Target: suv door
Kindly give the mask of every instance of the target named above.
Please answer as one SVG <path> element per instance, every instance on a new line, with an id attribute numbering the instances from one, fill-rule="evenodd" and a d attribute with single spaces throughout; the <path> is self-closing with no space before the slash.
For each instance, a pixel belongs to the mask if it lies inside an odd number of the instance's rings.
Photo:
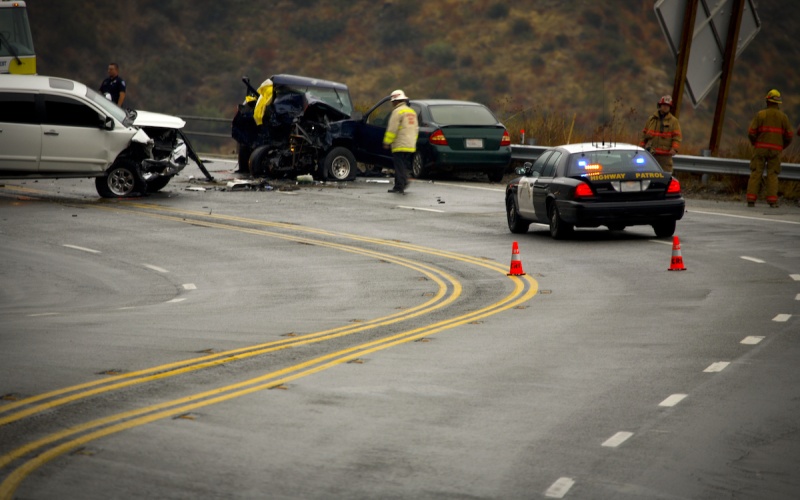
<path id="1" fill-rule="evenodd" d="M 40 99 L 44 112 L 42 123 L 42 148 L 39 171 L 44 172 L 87 174 L 102 173 L 128 143 L 128 137 L 126 133 L 121 145 L 117 139 L 123 136 L 106 130 L 103 126 L 105 116 L 86 103 L 70 97 L 58 95 L 40 94 Z"/>
<path id="2" fill-rule="evenodd" d="M 37 116 L 35 102 L 37 94 L 18 92 L 0 92 L 0 172 L 7 174 L 18 171 L 22 174 L 36 173 L 39 168 L 39 160 L 41 152 L 42 129 Z"/>

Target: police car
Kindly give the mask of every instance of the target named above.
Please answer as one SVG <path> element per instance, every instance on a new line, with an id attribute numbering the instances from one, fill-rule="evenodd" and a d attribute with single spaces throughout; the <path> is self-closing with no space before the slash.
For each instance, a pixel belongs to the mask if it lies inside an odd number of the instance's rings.
<path id="1" fill-rule="evenodd" d="M 505 201 L 508 227 L 512 233 L 526 233 L 533 222 L 548 224 L 552 238 L 559 239 L 568 238 L 576 227 L 607 227 L 611 230 L 622 230 L 629 226 L 640 225 L 651 225 L 657 237 L 664 238 L 674 235 L 677 221 L 683 217 L 685 206 L 679 182 L 669 173 L 664 171 L 653 157 L 642 148 L 631 144 L 583 143 L 559 146 L 548 149 L 532 164 L 528 163 L 515 171 L 520 176 L 507 184 Z"/>

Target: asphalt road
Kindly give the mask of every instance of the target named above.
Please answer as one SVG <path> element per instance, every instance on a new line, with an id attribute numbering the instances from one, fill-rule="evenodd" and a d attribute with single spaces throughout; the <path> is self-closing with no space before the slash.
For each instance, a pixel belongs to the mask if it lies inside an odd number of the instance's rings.
<path id="1" fill-rule="evenodd" d="M 656 240 L 650 228 L 579 230 L 571 241 L 551 241 L 546 226 L 532 225 L 528 235 L 511 235 L 505 224 L 502 185 L 466 180 L 413 181 L 406 195 L 388 194 L 386 178 L 359 178 L 355 183 L 293 186 L 267 191 L 230 190 L 231 163 L 219 161 L 207 165 L 218 182 L 206 183 L 191 169 L 162 192 L 143 198 L 114 201 L 98 199 L 91 180 L 6 181 L 0 194 L 0 499 L 101 498 L 563 498 L 572 499 L 797 498 L 800 493 L 800 327 L 800 208 L 748 209 L 737 203 L 691 200 L 677 230 L 686 271 L 669 272 L 673 241 Z M 515 240 L 526 276 L 507 277 Z"/>

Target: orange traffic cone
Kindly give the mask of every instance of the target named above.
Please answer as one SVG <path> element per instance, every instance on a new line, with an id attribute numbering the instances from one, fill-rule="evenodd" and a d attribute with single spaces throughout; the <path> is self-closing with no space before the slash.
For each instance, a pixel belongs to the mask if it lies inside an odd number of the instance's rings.
<path id="1" fill-rule="evenodd" d="M 673 236 L 673 245 L 671 263 L 668 271 L 681 271 L 686 270 L 681 253 L 680 242 L 678 236 Z"/>
<path id="2" fill-rule="evenodd" d="M 510 270 L 507 276 L 520 276 L 525 275 L 520 259 L 519 254 L 519 249 L 518 244 L 515 240 L 512 245 L 512 256 L 510 266 Z"/>

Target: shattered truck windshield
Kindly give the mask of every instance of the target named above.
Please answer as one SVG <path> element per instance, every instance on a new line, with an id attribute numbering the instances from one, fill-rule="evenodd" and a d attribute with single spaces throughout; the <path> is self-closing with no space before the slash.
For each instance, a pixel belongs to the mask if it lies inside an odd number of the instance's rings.
<path id="1" fill-rule="evenodd" d="M 348 116 L 352 115 L 353 107 L 348 93 L 332 88 L 305 86 L 289 85 L 281 89 L 280 93 L 290 93 L 307 94 L 316 98 Z"/>

